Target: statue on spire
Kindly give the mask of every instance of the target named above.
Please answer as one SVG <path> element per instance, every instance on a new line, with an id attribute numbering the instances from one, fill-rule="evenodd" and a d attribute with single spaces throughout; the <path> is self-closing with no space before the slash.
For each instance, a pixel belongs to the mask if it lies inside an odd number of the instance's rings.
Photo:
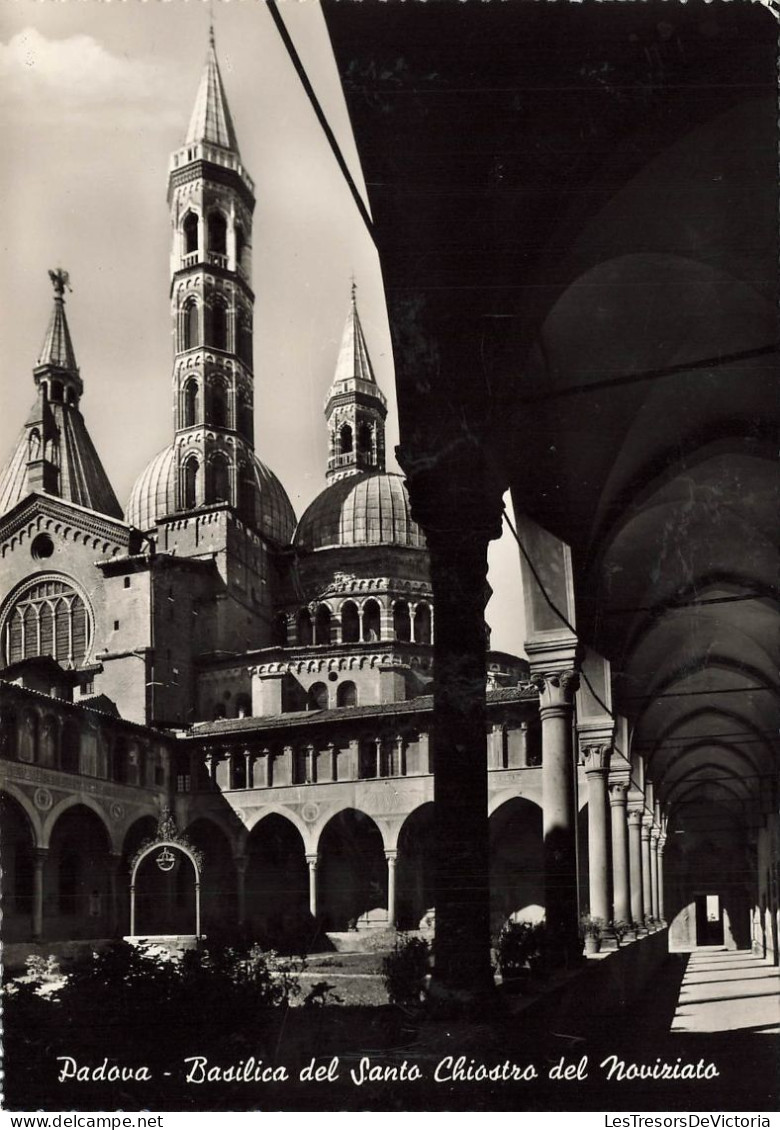
<path id="1" fill-rule="evenodd" d="M 62 297 L 66 288 L 71 291 L 69 276 L 68 272 L 58 266 L 57 268 L 48 270 L 49 276 L 53 286 L 56 297 Z"/>

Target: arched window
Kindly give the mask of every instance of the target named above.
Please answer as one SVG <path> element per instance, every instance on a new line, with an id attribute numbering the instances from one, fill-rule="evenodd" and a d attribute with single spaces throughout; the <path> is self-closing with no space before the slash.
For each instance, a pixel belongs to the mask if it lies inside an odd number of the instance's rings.
<path id="1" fill-rule="evenodd" d="M 377 744 L 375 740 L 370 738 L 360 741 L 359 748 L 359 753 L 358 776 L 362 779 L 372 779 L 377 777 L 378 773 L 377 756 L 378 758 Z"/>
<path id="2" fill-rule="evenodd" d="M 369 424 L 364 422 L 359 425 L 357 435 L 358 451 L 362 454 L 369 454 L 372 452 L 373 440 L 373 430 Z"/>
<path id="3" fill-rule="evenodd" d="M 314 642 L 321 645 L 330 643 L 331 639 L 331 614 L 329 608 L 325 605 L 319 605 L 317 609 L 315 620 L 315 638 Z"/>
<path id="4" fill-rule="evenodd" d="M 240 718 L 251 716 L 251 697 L 247 694 L 238 694 L 235 702 L 236 710 L 236 716 Z"/>
<path id="5" fill-rule="evenodd" d="M 417 604 L 414 617 L 414 628 L 415 640 L 417 643 L 430 645 L 432 641 L 432 632 L 431 609 L 426 603 Z"/>
<path id="6" fill-rule="evenodd" d="M 112 774 L 113 780 L 119 783 L 125 783 L 128 781 L 129 769 L 129 756 L 127 743 L 124 738 L 118 737 L 114 743 L 113 754 L 113 769 Z"/>
<path id="7" fill-rule="evenodd" d="M 537 719 L 533 719 L 527 724 L 526 731 L 526 764 L 530 767 L 537 767 L 542 765 L 542 738 L 541 721 Z"/>
<path id="8" fill-rule="evenodd" d="M 237 334 L 236 351 L 240 359 L 247 367 L 251 368 L 253 364 L 253 346 L 251 322 L 249 314 L 242 310 L 237 319 Z"/>
<path id="9" fill-rule="evenodd" d="M 193 300 L 189 300 L 185 306 L 183 312 L 183 340 L 182 345 L 185 350 L 197 347 L 200 343 L 199 311 L 197 303 Z"/>
<path id="10" fill-rule="evenodd" d="M 220 255 L 227 255 L 227 222 L 224 216 L 221 212 L 215 210 L 209 213 L 208 220 L 208 247 L 210 252 Z"/>
<path id="11" fill-rule="evenodd" d="M 274 620 L 274 643 L 278 646 L 287 646 L 288 640 L 288 635 L 287 616 L 283 613 L 279 613 Z"/>
<path id="12" fill-rule="evenodd" d="M 348 424 L 343 424 L 339 431 L 339 453 L 343 455 L 351 453 L 353 449 L 353 435 L 351 426 Z"/>
<path id="13" fill-rule="evenodd" d="M 363 605 L 363 640 L 368 641 L 378 641 L 381 637 L 381 613 L 379 604 L 376 600 L 370 599 Z"/>
<path id="14" fill-rule="evenodd" d="M 356 605 L 351 601 L 347 601 L 341 607 L 341 634 L 342 642 L 359 642 L 360 638 L 360 624 L 358 611 Z"/>
<path id="15" fill-rule="evenodd" d="M 18 724 L 16 711 L 10 708 L 4 708 L 0 714 L 0 757 L 9 760 L 16 759 L 18 751 Z"/>
<path id="16" fill-rule="evenodd" d="M 230 754 L 230 787 L 234 789 L 242 789 L 247 787 L 246 770 L 246 761 L 242 752 L 239 752 Z"/>
<path id="17" fill-rule="evenodd" d="M 313 636 L 311 616 L 308 609 L 301 609 L 297 618 L 297 642 L 302 645 L 307 646 L 313 642 Z"/>
<path id="18" fill-rule="evenodd" d="M 395 638 L 400 641 L 407 642 L 411 640 L 411 620 L 409 606 L 405 601 L 397 601 L 394 606 L 393 613 Z"/>
<path id="19" fill-rule="evenodd" d="M 37 713 L 28 709 L 23 715 L 18 754 L 19 760 L 31 764 L 38 760 L 38 734 L 39 726 Z"/>
<path id="20" fill-rule="evenodd" d="M 198 218 L 196 214 L 192 212 L 188 212 L 183 223 L 184 245 L 184 253 L 187 255 L 197 252 L 198 248 Z"/>
<path id="21" fill-rule="evenodd" d="M 342 707 L 352 707 L 357 705 L 357 689 L 355 683 L 350 681 L 346 681 L 339 684 L 337 691 L 337 706 Z"/>
<path id="22" fill-rule="evenodd" d="M 228 341 L 228 309 L 225 303 L 219 299 L 215 299 L 211 312 L 211 324 L 210 345 L 217 349 L 226 350 L 229 348 Z"/>
<path id="23" fill-rule="evenodd" d="M 238 395 L 237 412 L 237 429 L 242 436 L 251 443 L 253 438 L 253 410 L 252 405 L 245 391 L 241 390 Z"/>
<path id="24" fill-rule="evenodd" d="M 84 600 L 67 581 L 51 576 L 27 584 L 6 611 L 3 620 L 3 653 L 8 664 L 47 654 L 66 666 L 78 666 L 84 662 L 91 640 L 91 624 Z"/>
<path id="25" fill-rule="evenodd" d="M 197 458 L 192 457 L 185 462 L 184 473 L 184 490 L 183 505 L 185 509 L 193 509 L 197 504 L 199 466 Z"/>
<path id="26" fill-rule="evenodd" d="M 192 379 L 187 382 L 184 392 L 184 427 L 192 427 L 198 423 L 199 407 L 199 386 L 196 380 Z"/>
<path id="27" fill-rule="evenodd" d="M 322 682 L 315 682 L 309 687 L 307 695 L 307 710 L 324 710 L 328 708 L 328 689 L 326 684 Z"/>
<path id="28" fill-rule="evenodd" d="M 52 401 L 61 402 L 63 398 L 63 384 L 59 381 L 51 381 L 51 390 L 50 395 Z"/>
<path id="29" fill-rule="evenodd" d="M 60 759 L 61 769 L 66 772 L 76 773 L 80 772 L 80 757 L 81 737 L 78 724 L 73 720 L 68 720 L 63 727 L 61 739 L 61 752 Z"/>
<path id="30" fill-rule="evenodd" d="M 210 502 L 230 502 L 230 468 L 227 459 L 220 455 L 216 455 L 212 461 L 211 468 L 211 483 Z"/>
<path id="31" fill-rule="evenodd" d="M 249 250 L 244 230 L 240 224 L 236 224 L 235 229 L 236 267 L 246 275 L 249 275 Z"/>
<path id="32" fill-rule="evenodd" d="M 228 426 L 227 390 L 221 381 L 217 381 L 211 386 L 210 395 L 210 403 L 209 422 L 213 427 L 224 428 Z"/>
<path id="33" fill-rule="evenodd" d="M 244 469 L 239 482 L 239 511 L 243 520 L 250 524 L 254 522 L 255 518 L 255 485 L 252 477 L 248 470 Z"/>

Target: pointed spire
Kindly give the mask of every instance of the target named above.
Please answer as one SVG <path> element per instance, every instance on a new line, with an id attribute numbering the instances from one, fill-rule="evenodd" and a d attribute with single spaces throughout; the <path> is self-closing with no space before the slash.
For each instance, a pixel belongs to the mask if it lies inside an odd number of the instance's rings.
<path id="1" fill-rule="evenodd" d="M 64 291 L 66 287 L 70 290 L 68 273 L 60 268 L 48 272 L 54 288 L 54 306 L 37 364 L 39 366 L 52 366 L 76 374 L 78 370 L 64 308 Z"/>
<path id="2" fill-rule="evenodd" d="M 213 21 L 209 30 L 209 44 L 206 61 L 202 74 L 186 138 L 186 145 L 204 143 L 218 146 L 239 154 L 238 144 L 220 73 L 216 52 Z"/>
<path id="3" fill-rule="evenodd" d="M 353 275 L 351 286 L 351 303 L 343 334 L 333 382 L 334 386 L 357 380 L 376 385 L 375 378 L 356 304 L 356 283 Z"/>

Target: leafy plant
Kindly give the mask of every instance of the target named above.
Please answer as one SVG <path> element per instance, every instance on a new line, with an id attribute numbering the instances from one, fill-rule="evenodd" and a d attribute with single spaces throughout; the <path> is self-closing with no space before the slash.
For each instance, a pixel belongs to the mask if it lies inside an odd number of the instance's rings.
<path id="1" fill-rule="evenodd" d="M 583 914 L 580 919 L 580 936 L 584 938 L 591 937 L 601 940 L 605 924 L 604 920 L 599 917 L 595 917 L 588 914 Z"/>
<path id="2" fill-rule="evenodd" d="M 390 1003 L 405 1006 L 419 1005 L 425 990 L 425 981 L 429 970 L 431 951 L 429 943 L 423 938 L 400 935 L 397 939 L 393 950 L 383 959 L 382 966 L 383 979 Z"/>
<path id="3" fill-rule="evenodd" d="M 544 923 L 534 923 L 508 921 L 503 927 L 498 937 L 496 947 L 496 959 L 499 971 L 504 979 L 539 973 L 544 970 L 546 949 L 546 927 Z"/>

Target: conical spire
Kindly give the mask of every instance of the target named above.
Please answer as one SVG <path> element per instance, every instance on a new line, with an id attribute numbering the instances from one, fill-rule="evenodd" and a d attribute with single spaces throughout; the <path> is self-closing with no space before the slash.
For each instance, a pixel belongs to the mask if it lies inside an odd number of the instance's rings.
<path id="1" fill-rule="evenodd" d="M 222 81 L 216 54 L 213 26 L 209 33 L 209 43 L 208 52 L 186 138 L 186 146 L 201 143 L 219 146 L 239 154 L 238 144 Z"/>
<path id="2" fill-rule="evenodd" d="M 77 365 L 64 308 L 64 290 L 69 284 L 69 274 L 60 268 L 48 272 L 54 288 L 54 306 L 37 364 L 41 366 L 53 366 L 71 373 L 78 373 Z"/>
<path id="3" fill-rule="evenodd" d="M 353 280 L 351 290 L 351 303 L 344 329 L 335 371 L 333 384 L 337 385 L 345 382 L 360 381 L 376 385 L 374 374 L 356 304 L 356 285 Z"/>
<path id="4" fill-rule="evenodd" d="M 59 268 L 48 272 L 54 288 L 54 309 L 38 361 L 33 371 L 38 395 L 9 461 L 0 472 L 0 516 L 11 509 L 30 493 L 49 494 L 99 513 L 121 519 L 122 512 L 78 407 L 83 388 L 64 311 L 64 291 L 69 282 L 68 273 Z"/>
<path id="5" fill-rule="evenodd" d="M 353 279 L 350 306 L 343 334 L 333 379 L 325 405 L 325 414 L 330 437 L 327 477 L 331 480 L 364 471 L 384 471 L 384 422 L 387 414 L 386 399 L 376 381 L 357 308 L 355 283 Z"/>

